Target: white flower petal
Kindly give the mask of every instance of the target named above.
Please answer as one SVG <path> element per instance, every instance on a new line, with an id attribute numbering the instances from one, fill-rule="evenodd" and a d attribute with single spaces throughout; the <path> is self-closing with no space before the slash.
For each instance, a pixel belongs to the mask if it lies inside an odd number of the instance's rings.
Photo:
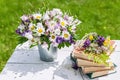
<path id="1" fill-rule="evenodd" d="M 43 20 L 49 20 L 50 18 L 48 14 L 48 12 L 46 12 L 43 16 Z"/>
<path id="2" fill-rule="evenodd" d="M 54 34 L 50 34 L 50 41 L 55 42 L 56 38 L 56 35 Z"/>
<path id="3" fill-rule="evenodd" d="M 43 35 L 45 31 L 44 28 L 38 28 L 37 32 L 38 36 L 41 36 L 42 33 Z"/>
<path id="4" fill-rule="evenodd" d="M 32 33 L 28 32 L 26 34 L 25 32 L 25 37 L 30 40 L 34 39 L 33 38 Z"/>
<path id="5" fill-rule="evenodd" d="M 32 31 L 33 30 L 35 30 L 35 24 L 31 23 L 30 23 L 28 27 L 30 28 L 28 29 Z"/>
<path id="6" fill-rule="evenodd" d="M 20 17 L 22 21 L 24 21 L 28 20 L 28 16 L 24 15 Z"/>
<path id="7" fill-rule="evenodd" d="M 60 25 L 63 27 L 67 27 L 67 23 L 64 19 L 60 19 Z"/>
<path id="8" fill-rule="evenodd" d="M 36 19 L 41 20 L 42 16 L 40 13 L 35 13 L 37 14 L 33 14 L 33 18 Z"/>
<path id="9" fill-rule="evenodd" d="M 43 28 L 43 27 L 42 23 L 37 23 L 37 28 L 41 28 L 39 27 Z"/>
<path id="10" fill-rule="evenodd" d="M 65 40 L 69 40 L 70 38 L 70 33 L 65 31 L 65 33 L 64 31 L 62 35 Z"/>
<path id="11" fill-rule="evenodd" d="M 62 15 L 63 14 L 60 9 L 55 8 L 52 10 L 55 14 L 59 15 Z"/>
<path id="12" fill-rule="evenodd" d="M 21 30 L 25 29 L 25 25 L 20 25 L 17 27 Z"/>

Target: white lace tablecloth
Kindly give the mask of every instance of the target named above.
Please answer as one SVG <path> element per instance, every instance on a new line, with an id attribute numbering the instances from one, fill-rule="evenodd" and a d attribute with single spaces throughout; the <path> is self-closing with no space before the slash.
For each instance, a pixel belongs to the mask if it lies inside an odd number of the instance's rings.
<path id="1" fill-rule="evenodd" d="M 74 70 L 72 67 L 72 61 L 70 59 L 70 54 L 73 49 L 73 47 L 72 46 L 68 48 L 66 47 L 60 50 L 58 50 L 58 57 L 56 61 L 52 62 L 44 62 L 40 60 L 37 46 L 34 47 L 30 49 L 29 46 L 28 42 L 25 43 L 17 46 L 14 52 L 8 61 L 6 65 L 0 75 L 0 80 L 93 80 L 91 79 L 90 79 L 79 70 Z M 116 71 L 117 69 L 117 73 L 102 77 L 93 79 L 94 80 L 120 80 L 120 41 L 117 40 L 116 43 L 118 45 L 115 50 L 114 54 L 111 55 L 111 58 L 113 61 L 117 66 Z"/>

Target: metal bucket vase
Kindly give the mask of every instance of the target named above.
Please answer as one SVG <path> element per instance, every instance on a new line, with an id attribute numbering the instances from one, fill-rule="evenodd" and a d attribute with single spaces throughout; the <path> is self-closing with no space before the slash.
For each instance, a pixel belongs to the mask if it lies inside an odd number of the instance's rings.
<path id="1" fill-rule="evenodd" d="M 52 45 L 50 45 L 49 51 L 47 48 L 43 48 L 39 43 L 38 47 L 40 58 L 40 60 L 47 62 L 51 62 L 54 61 L 57 57 L 57 47 L 55 47 Z"/>

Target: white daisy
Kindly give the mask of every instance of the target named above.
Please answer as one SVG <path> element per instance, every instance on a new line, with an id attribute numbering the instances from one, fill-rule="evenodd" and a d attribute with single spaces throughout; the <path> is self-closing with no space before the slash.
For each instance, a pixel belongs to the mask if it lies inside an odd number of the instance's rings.
<path id="1" fill-rule="evenodd" d="M 60 24 L 62 27 L 66 27 L 67 23 L 64 19 L 60 19 Z"/>
<path id="2" fill-rule="evenodd" d="M 36 28 L 37 32 L 36 30 L 38 36 L 41 36 L 41 34 L 44 34 L 45 30 L 45 29 L 42 24 L 43 23 L 37 23 L 37 30 Z"/>
<path id="3" fill-rule="evenodd" d="M 50 41 L 55 42 L 56 38 L 56 35 L 55 34 L 51 34 L 50 37 Z"/>
<path id="4" fill-rule="evenodd" d="M 60 9 L 55 8 L 51 11 L 57 15 L 62 15 L 62 13 Z"/>
<path id="5" fill-rule="evenodd" d="M 69 40 L 70 38 L 70 33 L 66 31 L 62 33 L 62 35 L 65 40 Z"/>
<path id="6" fill-rule="evenodd" d="M 55 29 L 55 33 L 56 35 L 60 35 L 61 31 L 60 29 Z"/>
<path id="7" fill-rule="evenodd" d="M 49 24 L 49 28 L 48 26 L 49 30 L 54 30 L 56 23 L 55 21 L 51 21 L 47 24 Z"/>
<path id="8" fill-rule="evenodd" d="M 32 31 L 35 30 L 35 24 L 31 23 L 30 23 L 28 27 L 30 28 L 28 29 Z"/>
<path id="9" fill-rule="evenodd" d="M 40 44 L 40 38 L 38 37 L 34 38 L 36 37 L 33 38 L 29 40 L 27 41 L 29 41 L 29 45 L 35 44 L 38 43 Z"/>
<path id="10" fill-rule="evenodd" d="M 45 30 L 43 27 L 39 27 L 38 29 L 37 27 L 37 32 L 38 36 L 41 36 L 41 34 L 44 34 Z"/>
<path id="11" fill-rule="evenodd" d="M 41 20 L 42 16 L 40 13 L 35 13 L 37 14 L 33 14 L 33 18 L 36 19 Z"/>

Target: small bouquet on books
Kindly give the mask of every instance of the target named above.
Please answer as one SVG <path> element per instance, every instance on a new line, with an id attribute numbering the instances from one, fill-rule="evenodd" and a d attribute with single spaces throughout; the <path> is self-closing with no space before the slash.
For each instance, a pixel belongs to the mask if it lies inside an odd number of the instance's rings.
<path id="1" fill-rule="evenodd" d="M 83 73 L 88 75 L 91 78 L 99 77 L 100 76 L 107 75 L 107 74 L 115 72 L 115 64 L 109 60 L 111 59 L 109 58 L 113 51 L 114 51 L 115 47 L 114 41 L 110 40 L 110 37 L 106 37 L 106 38 L 102 36 L 101 36 L 94 32 L 95 33 L 90 33 L 85 35 L 81 40 L 77 41 L 74 49 L 71 56 L 71 59 L 75 61 L 76 65 L 82 69 Z"/>

